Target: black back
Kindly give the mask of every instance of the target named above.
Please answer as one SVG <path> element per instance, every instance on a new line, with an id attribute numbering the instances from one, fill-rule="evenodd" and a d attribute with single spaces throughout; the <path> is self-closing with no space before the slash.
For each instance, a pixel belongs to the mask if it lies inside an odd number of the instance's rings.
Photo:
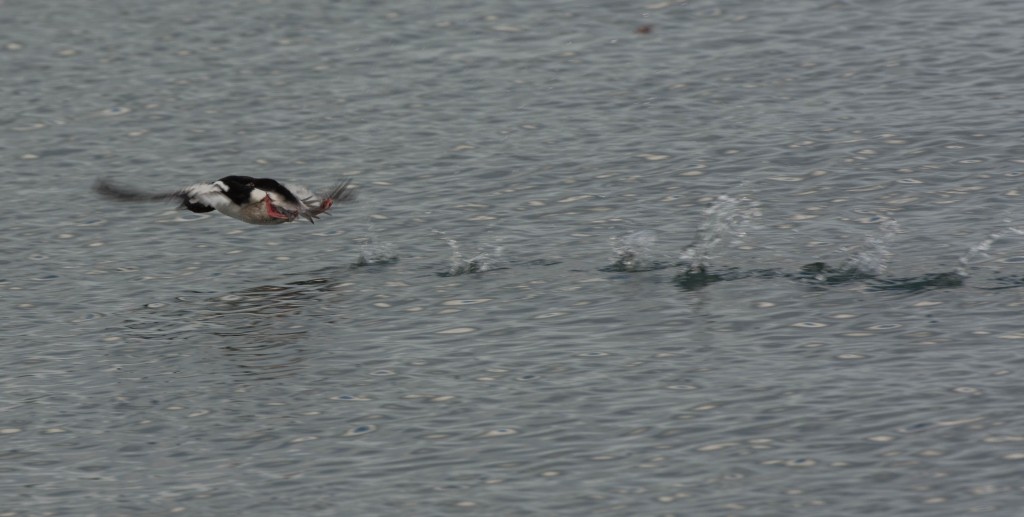
<path id="1" fill-rule="evenodd" d="M 235 204 L 242 205 L 249 203 L 250 194 L 254 187 L 253 183 L 254 178 L 247 176 L 227 176 L 218 180 L 223 183 L 227 188 L 225 193 Z"/>
<path id="2" fill-rule="evenodd" d="M 267 178 L 255 178 L 248 176 L 228 176 L 218 180 L 225 184 L 228 188 L 226 195 L 236 204 L 243 205 L 250 202 L 250 196 L 253 189 L 259 189 L 264 191 L 277 193 L 287 200 L 295 203 L 299 202 L 292 192 L 275 180 Z"/>
<path id="3" fill-rule="evenodd" d="M 256 178 L 254 181 L 254 186 L 259 189 L 268 192 L 273 192 L 282 196 L 286 200 L 298 204 L 299 201 L 292 192 L 275 180 L 267 178 Z"/>

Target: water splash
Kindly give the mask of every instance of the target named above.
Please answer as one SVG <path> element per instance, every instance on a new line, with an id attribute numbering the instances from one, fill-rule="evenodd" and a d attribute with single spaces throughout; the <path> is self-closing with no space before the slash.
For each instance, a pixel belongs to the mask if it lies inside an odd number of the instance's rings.
<path id="1" fill-rule="evenodd" d="M 489 246 L 489 251 L 478 250 L 474 256 L 467 258 L 462 252 L 460 244 L 456 239 L 449 237 L 443 232 L 434 229 L 434 233 L 444 240 L 451 250 L 451 255 L 449 261 L 449 269 L 443 273 L 439 273 L 440 276 L 455 276 L 472 273 L 480 273 L 505 268 L 502 264 L 503 246 Z"/>
<path id="2" fill-rule="evenodd" d="M 394 244 L 386 241 L 380 241 L 374 232 L 372 225 L 368 229 L 369 234 L 364 244 L 360 245 L 360 251 L 359 255 L 353 263 L 353 267 L 358 267 L 391 264 L 398 261 L 398 256 Z"/>
<path id="3" fill-rule="evenodd" d="M 893 240 L 901 230 L 898 222 L 892 218 L 885 218 L 879 225 L 877 231 L 865 237 L 863 245 L 842 249 L 842 251 L 849 253 L 849 257 L 839 269 L 845 271 L 870 276 L 876 276 L 884 274 L 887 270 L 893 254 L 889 248 Z"/>
<path id="4" fill-rule="evenodd" d="M 735 247 L 742 243 L 751 225 L 752 220 L 761 215 L 760 204 L 746 197 L 735 197 L 720 194 L 704 212 L 704 220 L 697 231 L 692 244 L 681 254 L 680 259 L 686 263 L 688 272 L 704 272 L 723 247 Z"/>
<path id="5" fill-rule="evenodd" d="M 398 261 L 398 256 L 395 250 L 395 246 L 389 242 L 378 242 L 372 239 L 368 242 L 360 246 L 360 252 L 353 265 L 357 267 L 390 264 Z"/>
<path id="6" fill-rule="evenodd" d="M 997 241 L 1011 234 L 1019 236 L 1024 235 L 1024 231 L 1014 227 L 1010 226 L 989 234 L 985 239 L 971 247 L 958 260 L 958 266 L 955 271 L 957 275 L 965 278 L 969 276 L 968 270 L 972 265 L 986 262 L 994 258 L 987 253 Z"/>
<path id="7" fill-rule="evenodd" d="M 862 244 L 853 246 L 845 246 L 837 249 L 848 257 L 837 267 L 831 266 L 824 262 L 816 262 L 803 266 L 797 276 L 805 279 L 827 284 L 837 284 L 874 278 L 886 272 L 893 254 L 889 248 L 895 237 L 900 231 L 900 227 L 897 221 L 891 218 L 882 218 L 877 230 L 865 237 Z"/>
<path id="8" fill-rule="evenodd" d="M 658 238 L 653 230 L 642 230 L 619 237 L 611 238 L 613 250 L 612 264 L 602 270 L 611 271 L 632 272 L 647 271 L 663 267 L 654 257 L 653 246 Z"/>

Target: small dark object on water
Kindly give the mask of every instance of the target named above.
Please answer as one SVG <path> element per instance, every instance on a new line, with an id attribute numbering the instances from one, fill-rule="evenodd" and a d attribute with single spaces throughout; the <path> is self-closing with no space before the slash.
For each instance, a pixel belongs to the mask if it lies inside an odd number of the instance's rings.
<path id="1" fill-rule="evenodd" d="M 637 27 L 634 32 L 638 34 L 649 34 L 653 30 L 653 26 L 651 25 L 642 25 L 638 27 Z"/>

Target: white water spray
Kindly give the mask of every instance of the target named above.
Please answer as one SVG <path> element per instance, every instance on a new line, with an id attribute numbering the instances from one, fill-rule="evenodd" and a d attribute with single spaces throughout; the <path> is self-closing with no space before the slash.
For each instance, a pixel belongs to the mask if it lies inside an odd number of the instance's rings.
<path id="1" fill-rule="evenodd" d="M 680 259 L 688 263 L 688 271 L 704 271 L 723 247 L 735 247 L 742 243 L 747 234 L 753 219 L 761 215 L 760 204 L 747 197 L 734 198 L 728 195 L 719 195 L 703 213 L 705 218 L 696 233 L 693 243 L 681 253 Z"/>
<path id="2" fill-rule="evenodd" d="M 840 269 L 847 271 L 853 271 L 869 275 L 876 276 L 884 274 L 887 270 L 893 254 L 889 248 L 893 240 L 901 230 L 897 220 L 887 217 L 878 227 L 877 231 L 865 237 L 863 244 L 859 246 L 844 249 L 842 250 L 852 253 Z"/>
<path id="3" fill-rule="evenodd" d="M 360 252 L 353 266 L 365 266 L 395 263 L 398 259 L 394 244 L 384 241 L 379 241 L 371 224 L 368 228 L 368 235 L 364 244 L 360 245 Z"/>
<path id="4" fill-rule="evenodd" d="M 478 250 L 477 254 L 469 258 L 465 257 L 457 240 L 449 237 L 443 232 L 438 230 L 433 230 L 434 233 L 444 240 L 451 250 L 449 270 L 442 276 L 455 276 L 470 273 L 479 273 L 503 268 L 500 264 L 504 248 L 500 246 L 490 246 L 490 250 L 486 251 Z"/>
<path id="5" fill-rule="evenodd" d="M 656 233 L 651 230 L 641 230 L 619 237 L 612 238 L 613 254 L 613 264 L 611 268 L 619 271 L 634 272 L 647 270 L 655 266 L 653 247 L 657 239 Z"/>
<path id="6" fill-rule="evenodd" d="M 967 252 L 958 259 L 958 266 L 955 271 L 957 275 L 965 278 L 969 276 L 968 270 L 972 265 L 987 262 L 993 258 L 987 253 L 997 241 L 1011 234 L 1019 236 L 1024 235 L 1023 230 L 1010 226 L 994 232 L 980 242 L 969 248 Z"/>

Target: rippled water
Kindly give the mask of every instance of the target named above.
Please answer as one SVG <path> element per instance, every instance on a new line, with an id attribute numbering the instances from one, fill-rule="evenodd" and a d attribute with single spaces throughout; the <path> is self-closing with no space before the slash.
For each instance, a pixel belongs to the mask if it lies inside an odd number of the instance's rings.
<path id="1" fill-rule="evenodd" d="M 1024 222 L 1020 213 L 1024 87 L 1019 4 L 998 0 L 557 2 L 196 2 L 90 1 L 77 3 L 0 1 L 0 170 L 9 189 L 4 213 L 0 384 L 0 511 L 5 515 L 451 515 L 1018 515 L 1024 503 L 1024 419 L 1020 412 L 1024 291 Z M 98 176 L 160 190 L 231 174 L 269 176 L 324 187 L 351 176 L 361 196 L 316 224 L 252 227 L 221 215 L 179 213 L 170 206 L 111 204 L 88 190 Z"/>

